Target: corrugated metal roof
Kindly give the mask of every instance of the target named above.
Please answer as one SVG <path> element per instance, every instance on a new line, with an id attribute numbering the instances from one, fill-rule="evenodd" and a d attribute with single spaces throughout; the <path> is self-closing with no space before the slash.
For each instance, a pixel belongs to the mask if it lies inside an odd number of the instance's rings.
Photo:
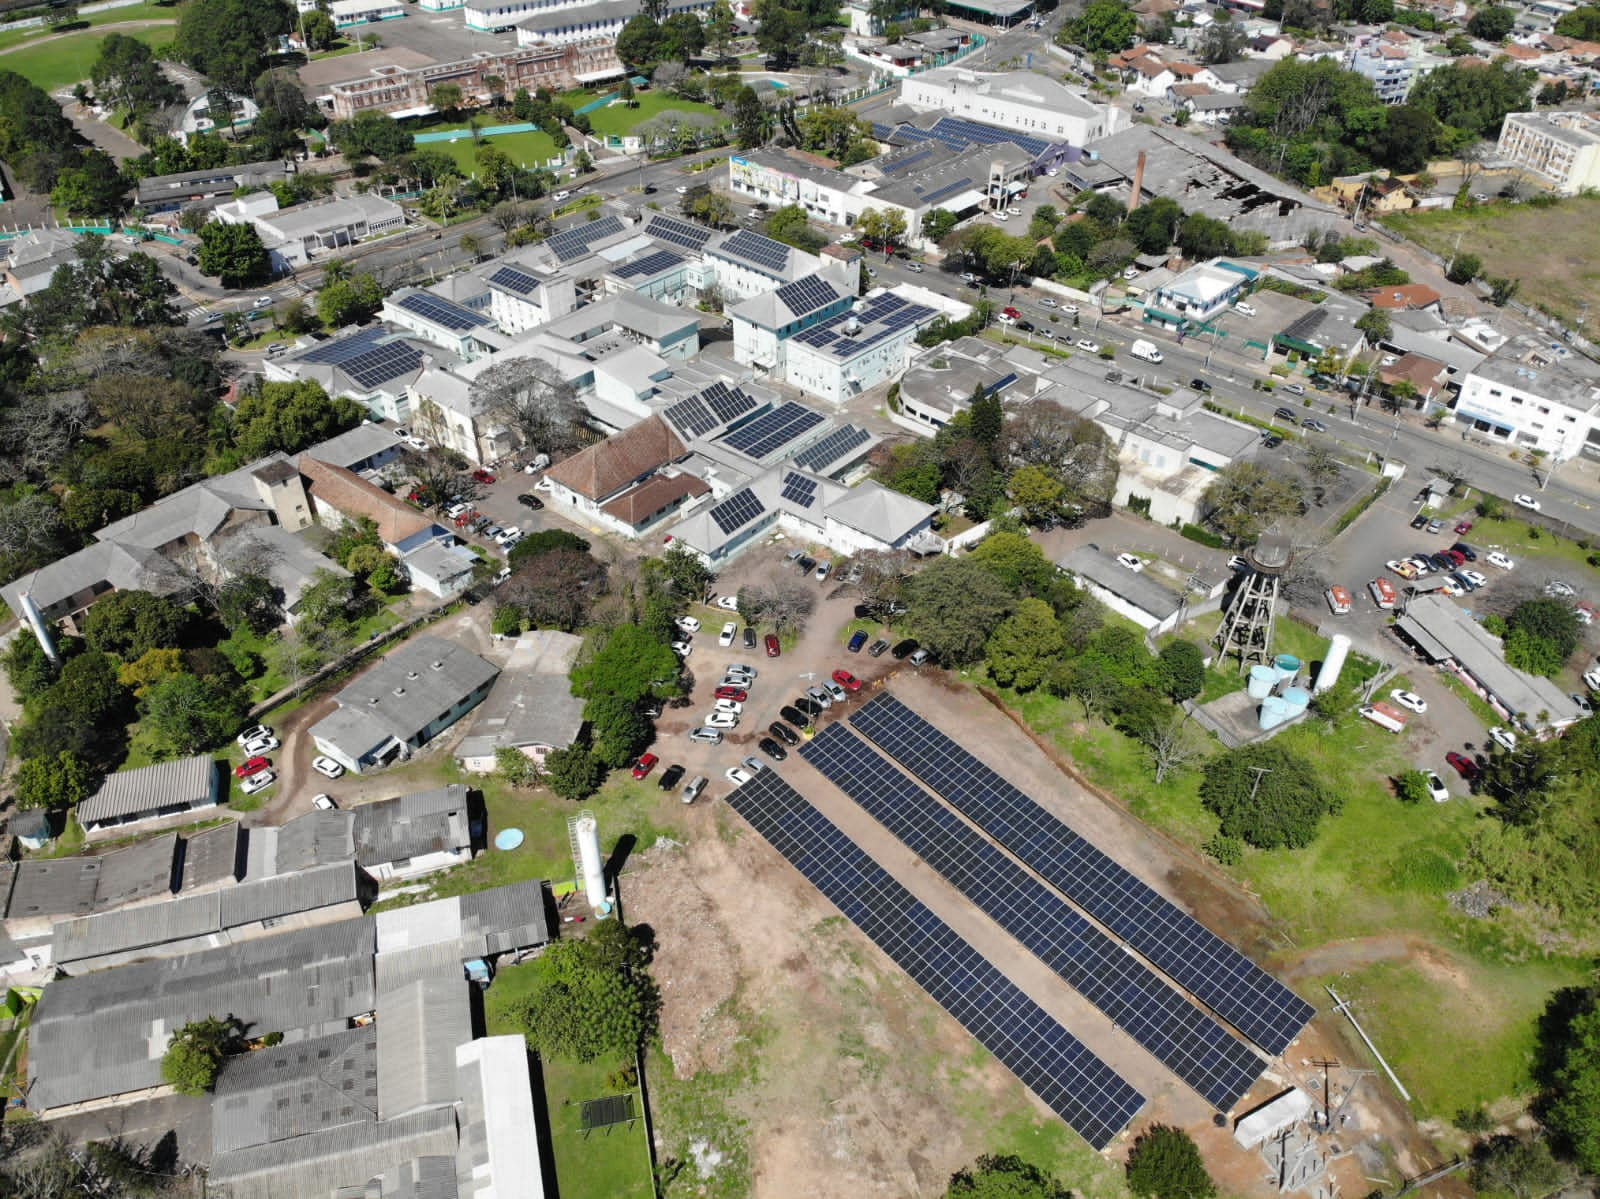
<path id="1" fill-rule="evenodd" d="M 187 836 L 183 840 L 183 857 L 180 875 L 180 890 L 186 891 L 240 877 L 243 826 L 231 821 L 223 825 Z"/>
<path id="2" fill-rule="evenodd" d="M 377 1026 L 371 1024 L 324 1037 L 283 1044 L 229 1059 L 219 1077 L 212 1106 L 214 1152 L 219 1154 L 344 1126 L 377 1121 Z"/>
<path id="3" fill-rule="evenodd" d="M 366 867 L 469 846 L 471 841 L 467 817 L 467 788 L 461 784 L 451 784 L 445 787 L 361 805 L 351 809 L 356 861 Z"/>
<path id="4" fill-rule="evenodd" d="M 179 839 L 176 833 L 152 838 L 105 855 L 96 891 L 97 906 L 105 907 L 116 906 L 164 893 L 170 893 L 176 889 L 175 876 Z"/>
<path id="5" fill-rule="evenodd" d="M 379 1035 L 377 1052 L 380 1118 L 390 1119 L 431 1105 L 454 1102 L 458 1095 L 455 1071 L 455 1047 L 473 1039 L 469 989 L 456 943 L 446 942 L 430 946 L 378 955 L 375 962 Z"/>
<path id="6" fill-rule="evenodd" d="M 196 756 L 111 774 L 95 794 L 82 802 L 77 809 L 77 818 L 84 826 L 101 821 L 150 812 L 180 804 L 184 805 L 215 796 L 217 766 L 210 757 Z"/>
<path id="7" fill-rule="evenodd" d="M 105 859 L 97 857 L 74 857 L 58 859 L 36 859 L 24 861 L 16 865 L 5 916 L 13 920 L 56 915 L 85 915 L 94 911 L 96 890 Z"/>
<path id="8" fill-rule="evenodd" d="M 267 831 L 276 835 L 270 837 L 270 872 L 276 874 L 305 870 L 332 862 L 349 860 L 354 857 L 354 843 L 351 830 L 352 820 L 349 812 L 315 809 L 274 829 L 252 829 L 252 840 Z"/>
<path id="9" fill-rule="evenodd" d="M 361 873 L 354 863 L 346 861 L 297 872 L 279 875 L 221 891 L 221 926 L 230 928 L 359 899 L 361 891 Z"/>
<path id="10" fill-rule="evenodd" d="M 424 1156 L 405 1163 L 395 1172 L 385 1178 L 385 1199 L 457 1199 L 458 1195 L 455 1158 L 439 1156 Z M 542 1181 L 536 1181 L 537 1192 L 542 1194 Z"/>
<path id="11" fill-rule="evenodd" d="M 458 1141 L 454 1108 L 444 1107 L 395 1120 L 323 1130 L 305 1136 L 216 1155 L 208 1175 L 210 1183 L 227 1184 L 229 1199 L 275 1199 L 330 1195 L 340 1187 L 360 1187 L 378 1175 L 394 1170 L 415 1159 L 433 1156 L 455 1156 Z"/>
<path id="12" fill-rule="evenodd" d="M 51 960 L 59 966 L 108 954 L 139 949 L 218 932 L 220 901 L 218 893 L 212 892 L 55 923 L 52 935 Z"/>
<path id="13" fill-rule="evenodd" d="M 545 889 L 548 884 L 541 881 L 530 881 L 460 896 L 463 935 L 483 936 L 487 942 L 487 952 L 494 953 L 539 946 L 550 940 Z"/>
<path id="14" fill-rule="evenodd" d="M 526 1041 L 519 1035 L 486 1037 L 458 1047 L 456 1053 L 462 1109 L 461 1143 L 457 1161 L 457 1185 L 461 1196 L 515 1196 L 519 1199 L 542 1199 L 544 1194 L 538 1130 L 535 1122 Z"/>

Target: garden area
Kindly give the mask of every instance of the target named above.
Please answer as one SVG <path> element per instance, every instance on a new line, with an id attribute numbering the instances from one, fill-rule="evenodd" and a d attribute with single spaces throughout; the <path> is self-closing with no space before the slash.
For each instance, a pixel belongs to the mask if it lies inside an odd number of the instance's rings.
<path id="1" fill-rule="evenodd" d="M 89 29 L 54 36 L 20 39 L 9 46 L 0 40 L 0 70 L 16 71 L 42 90 L 56 93 L 88 78 L 107 33 L 99 30 Z M 170 8 L 154 10 L 166 14 L 165 25 L 153 28 L 119 29 L 115 31 L 133 40 L 149 45 L 158 58 L 169 54 L 173 21 Z M 119 16 L 136 10 L 113 10 Z"/>
<path id="2" fill-rule="evenodd" d="M 419 140 L 416 145 L 446 154 L 453 160 L 463 177 L 472 178 L 478 170 L 478 154 L 481 149 L 491 147 L 502 153 L 515 165 L 530 170 L 542 168 L 559 155 L 554 140 L 548 133 L 538 129 L 514 133 L 473 136 L 473 128 L 469 122 L 448 122 L 435 125 L 419 126 L 416 132 L 427 140 Z M 460 135 L 447 139 L 433 135 L 452 133 Z"/>
<path id="3" fill-rule="evenodd" d="M 636 93 L 630 105 L 614 103 L 587 113 L 593 132 L 602 136 L 624 136 L 632 132 L 636 127 L 665 113 L 696 114 L 715 119 L 720 117 L 718 109 L 711 105 L 680 98 L 663 91 L 652 90 Z"/>

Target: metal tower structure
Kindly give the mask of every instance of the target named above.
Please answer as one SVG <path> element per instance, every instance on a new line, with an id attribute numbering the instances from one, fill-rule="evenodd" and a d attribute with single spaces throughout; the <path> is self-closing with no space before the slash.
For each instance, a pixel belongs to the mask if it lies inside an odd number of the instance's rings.
<path id="1" fill-rule="evenodd" d="M 1225 609 L 1220 626 L 1212 641 L 1224 657 L 1237 655 L 1241 673 L 1250 665 L 1258 663 L 1270 664 L 1273 658 L 1272 642 L 1280 596 L 1282 577 L 1293 563 L 1293 547 L 1288 535 L 1275 532 L 1265 533 L 1243 556 L 1248 567 Z"/>

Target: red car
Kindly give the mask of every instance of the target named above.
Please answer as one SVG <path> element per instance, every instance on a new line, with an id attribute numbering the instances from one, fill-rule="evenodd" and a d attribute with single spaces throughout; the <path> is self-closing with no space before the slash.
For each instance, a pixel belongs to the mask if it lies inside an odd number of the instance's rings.
<path id="1" fill-rule="evenodd" d="M 719 686 L 714 693 L 714 697 L 719 700 L 724 699 L 742 703 L 748 699 L 748 694 L 745 689 L 732 686 Z"/>
<path id="2" fill-rule="evenodd" d="M 772 633 L 765 635 L 764 642 L 766 655 L 771 658 L 775 658 L 781 655 L 781 648 L 778 637 Z"/>
<path id="3" fill-rule="evenodd" d="M 472 478 L 477 482 L 483 484 L 492 484 L 496 482 L 496 476 L 486 470 L 480 468 L 472 471 Z"/>
<path id="4" fill-rule="evenodd" d="M 659 760 L 658 756 L 652 753 L 644 753 L 637 761 L 632 769 L 632 775 L 635 780 L 644 780 L 657 764 Z"/>
<path id="5" fill-rule="evenodd" d="M 1020 319 L 1021 315 L 1020 311 L 1013 307 L 1008 306 L 1003 309 L 1003 315 L 1014 320 Z"/>
<path id="6" fill-rule="evenodd" d="M 243 778 L 269 768 L 270 760 L 266 757 L 258 755 L 250 758 L 234 769 L 236 777 Z"/>
<path id="7" fill-rule="evenodd" d="M 1454 532 L 1459 535 L 1468 533 L 1473 528 L 1473 522 L 1469 519 L 1463 519 L 1454 526 Z"/>
<path id="8" fill-rule="evenodd" d="M 1457 567 L 1466 565 L 1467 560 L 1465 554 L 1457 550 L 1452 549 L 1443 551 L 1446 556 L 1453 560 Z"/>
<path id="9" fill-rule="evenodd" d="M 1447 763 L 1457 771 L 1461 777 L 1469 782 L 1475 781 L 1480 775 L 1480 769 L 1474 760 L 1464 754 L 1454 751 L 1445 754 Z"/>
<path id="10" fill-rule="evenodd" d="M 843 669 L 837 669 L 832 674 L 833 681 L 852 693 L 859 690 L 861 686 L 861 681 L 848 671 Z"/>

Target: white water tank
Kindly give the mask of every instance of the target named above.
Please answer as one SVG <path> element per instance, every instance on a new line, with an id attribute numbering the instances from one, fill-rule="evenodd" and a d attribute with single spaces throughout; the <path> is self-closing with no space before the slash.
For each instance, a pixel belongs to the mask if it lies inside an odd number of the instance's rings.
<path id="1" fill-rule="evenodd" d="M 606 903 L 607 897 L 597 823 L 592 817 L 583 817 L 577 824 L 578 846 L 586 896 L 591 907 L 597 909 Z"/>
<path id="2" fill-rule="evenodd" d="M 1314 694 L 1319 694 L 1329 689 L 1337 682 L 1351 647 L 1351 637 L 1340 632 L 1332 637 L 1314 686 Z"/>

